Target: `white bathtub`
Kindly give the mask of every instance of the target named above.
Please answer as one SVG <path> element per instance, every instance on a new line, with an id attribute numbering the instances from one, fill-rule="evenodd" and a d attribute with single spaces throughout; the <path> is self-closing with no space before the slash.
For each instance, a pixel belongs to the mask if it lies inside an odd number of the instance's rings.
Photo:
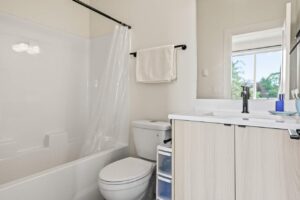
<path id="1" fill-rule="evenodd" d="M 18 180 L 6 184 L 0 185 L 0 199 L 3 200 L 103 200 L 103 197 L 100 195 L 97 184 L 98 174 L 101 169 L 108 164 L 115 161 L 128 156 L 128 146 L 119 144 L 115 147 L 99 153 L 83 158 L 64 164 Z"/>

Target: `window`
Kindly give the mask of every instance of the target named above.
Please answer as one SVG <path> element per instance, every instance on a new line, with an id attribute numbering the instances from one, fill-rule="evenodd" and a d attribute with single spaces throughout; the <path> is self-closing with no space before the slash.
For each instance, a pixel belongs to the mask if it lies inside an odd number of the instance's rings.
<path id="1" fill-rule="evenodd" d="M 231 91 L 231 95 L 233 99 L 241 99 L 241 85 L 247 85 L 251 87 L 250 91 L 252 99 L 262 99 L 277 98 L 279 90 L 281 77 L 282 57 L 282 50 L 280 45 L 275 47 L 269 47 L 243 51 L 233 52 L 232 56 Z"/>

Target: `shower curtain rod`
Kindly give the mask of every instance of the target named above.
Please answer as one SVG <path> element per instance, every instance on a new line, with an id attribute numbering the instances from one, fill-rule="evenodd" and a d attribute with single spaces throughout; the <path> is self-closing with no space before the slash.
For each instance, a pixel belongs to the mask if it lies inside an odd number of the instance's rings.
<path id="1" fill-rule="evenodd" d="M 296 35 L 297 42 L 292 48 L 290 52 L 290 54 L 292 54 L 296 48 L 297 48 L 300 43 L 300 28 Z"/>
<path id="2" fill-rule="evenodd" d="M 85 3 L 81 2 L 83 1 L 77 0 L 72 0 L 75 2 L 95 12 L 115 22 L 121 25 L 128 27 L 128 29 L 129 29 L 133 28 L 131 26 L 124 23 L 104 13 Z"/>

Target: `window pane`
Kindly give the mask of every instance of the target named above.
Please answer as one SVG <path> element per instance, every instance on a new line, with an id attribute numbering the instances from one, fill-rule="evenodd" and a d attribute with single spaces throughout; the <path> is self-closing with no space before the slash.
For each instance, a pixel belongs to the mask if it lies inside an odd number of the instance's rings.
<path id="1" fill-rule="evenodd" d="M 280 84 L 281 71 L 282 59 L 282 51 L 275 51 L 273 52 L 259 53 L 256 57 L 256 82 L 257 92 L 256 97 L 259 98 L 277 98 L 279 88 Z"/>
<path id="2" fill-rule="evenodd" d="M 243 55 L 233 56 L 232 59 L 232 76 L 231 95 L 233 99 L 240 99 L 241 97 L 241 93 L 242 89 L 241 86 L 246 84 L 250 86 L 252 86 L 254 81 L 254 55 L 248 54 L 250 55 Z M 251 89 L 250 93 L 253 93 L 252 89 Z"/>

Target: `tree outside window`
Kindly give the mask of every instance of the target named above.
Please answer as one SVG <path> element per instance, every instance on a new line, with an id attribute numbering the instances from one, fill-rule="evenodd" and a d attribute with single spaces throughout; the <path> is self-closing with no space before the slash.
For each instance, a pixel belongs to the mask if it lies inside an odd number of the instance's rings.
<path id="1" fill-rule="evenodd" d="M 232 68 L 231 95 L 233 99 L 241 99 L 242 85 L 246 85 L 251 87 L 250 91 L 252 99 L 264 99 L 277 98 L 280 86 L 281 71 L 282 61 L 282 52 L 280 48 L 274 50 L 266 49 L 255 51 L 244 52 L 232 55 Z"/>

